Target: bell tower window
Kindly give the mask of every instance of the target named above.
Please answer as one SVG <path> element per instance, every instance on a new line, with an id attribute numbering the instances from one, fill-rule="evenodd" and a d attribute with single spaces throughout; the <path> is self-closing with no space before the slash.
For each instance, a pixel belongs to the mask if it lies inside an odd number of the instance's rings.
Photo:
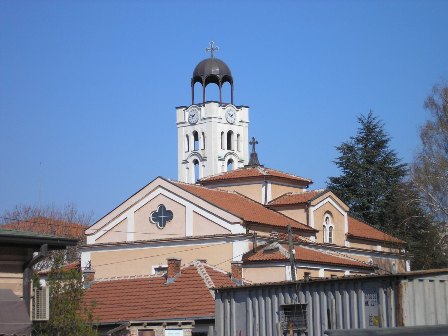
<path id="1" fill-rule="evenodd" d="M 199 162 L 196 158 L 193 162 L 194 167 L 194 171 L 193 182 L 198 182 L 196 181 L 200 178 L 199 173 Z"/>
<path id="2" fill-rule="evenodd" d="M 197 131 L 193 131 L 194 146 L 194 150 L 196 151 L 199 150 L 199 138 L 198 133 Z"/>
<path id="3" fill-rule="evenodd" d="M 205 138 L 205 134 L 206 133 L 202 132 L 202 149 L 205 150 L 205 145 L 206 141 Z"/>
<path id="4" fill-rule="evenodd" d="M 189 137 L 187 134 L 185 137 L 185 148 L 186 150 L 184 151 L 189 152 L 190 148 L 189 143 Z"/>
<path id="5" fill-rule="evenodd" d="M 240 147 L 241 145 L 240 146 L 241 139 L 239 138 L 241 138 L 240 134 L 237 134 L 237 151 L 239 152 L 241 151 Z"/>
<path id="6" fill-rule="evenodd" d="M 222 132 L 221 133 L 221 149 L 225 149 L 225 145 L 224 147 L 225 142 L 225 138 L 224 134 L 226 133 Z"/>
<path id="7" fill-rule="evenodd" d="M 227 134 L 227 150 L 231 150 L 235 149 L 233 147 L 234 134 L 233 131 L 228 131 Z"/>

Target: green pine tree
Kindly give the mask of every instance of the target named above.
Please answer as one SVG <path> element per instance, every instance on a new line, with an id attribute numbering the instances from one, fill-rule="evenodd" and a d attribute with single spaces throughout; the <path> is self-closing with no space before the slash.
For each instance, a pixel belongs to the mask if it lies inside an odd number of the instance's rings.
<path id="1" fill-rule="evenodd" d="M 341 176 L 329 178 L 328 187 L 349 206 L 352 214 L 364 221 L 390 233 L 390 228 L 386 227 L 389 221 L 390 205 L 394 198 L 394 194 L 405 176 L 407 171 L 405 164 L 401 163 L 396 152 L 389 148 L 390 139 L 385 132 L 383 123 L 374 116 L 370 111 L 367 116 L 361 115 L 358 119 L 359 127 L 356 135 L 349 140 L 336 147 L 340 154 L 335 163 L 341 171 Z"/>

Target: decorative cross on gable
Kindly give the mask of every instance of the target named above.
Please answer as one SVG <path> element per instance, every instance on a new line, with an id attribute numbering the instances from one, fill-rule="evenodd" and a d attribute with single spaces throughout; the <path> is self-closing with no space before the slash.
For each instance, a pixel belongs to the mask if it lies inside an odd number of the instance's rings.
<path id="1" fill-rule="evenodd" d="M 158 208 L 157 210 L 152 212 L 149 218 L 152 223 L 156 225 L 159 229 L 163 229 L 166 225 L 167 223 L 173 219 L 173 213 L 171 210 L 167 210 L 165 206 L 162 203 Z"/>
<path id="2" fill-rule="evenodd" d="M 211 54 L 211 58 L 214 58 L 214 51 L 218 51 L 219 49 L 219 47 L 215 45 L 214 41 L 210 41 L 209 43 L 210 47 L 208 48 L 206 48 L 206 52 L 210 52 Z"/>

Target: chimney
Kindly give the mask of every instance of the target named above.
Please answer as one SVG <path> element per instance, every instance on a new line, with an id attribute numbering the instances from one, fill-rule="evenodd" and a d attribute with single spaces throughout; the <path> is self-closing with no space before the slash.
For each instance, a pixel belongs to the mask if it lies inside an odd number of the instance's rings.
<path id="1" fill-rule="evenodd" d="M 231 264 L 231 279 L 239 285 L 243 284 L 242 283 L 243 278 L 242 273 L 242 261 L 232 261 Z"/>
<path id="2" fill-rule="evenodd" d="M 167 274 L 167 279 L 173 279 L 179 272 L 180 274 L 181 260 L 182 259 L 171 257 L 169 258 L 167 258 L 167 263 L 168 267 Z"/>
<path id="3" fill-rule="evenodd" d="M 85 267 L 83 271 L 82 270 L 83 280 L 83 287 L 86 289 L 90 288 L 95 278 L 95 271 L 93 268 L 89 267 Z"/>

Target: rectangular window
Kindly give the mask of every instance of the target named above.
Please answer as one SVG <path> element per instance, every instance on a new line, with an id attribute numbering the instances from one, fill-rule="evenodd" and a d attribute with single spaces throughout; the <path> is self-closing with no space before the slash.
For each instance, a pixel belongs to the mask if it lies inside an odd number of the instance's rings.
<path id="1" fill-rule="evenodd" d="M 296 336 L 304 335 L 307 329 L 307 304 L 288 304 L 281 306 L 280 317 L 280 322 L 282 326 L 283 334 L 288 336 L 292 334 Z"/>

